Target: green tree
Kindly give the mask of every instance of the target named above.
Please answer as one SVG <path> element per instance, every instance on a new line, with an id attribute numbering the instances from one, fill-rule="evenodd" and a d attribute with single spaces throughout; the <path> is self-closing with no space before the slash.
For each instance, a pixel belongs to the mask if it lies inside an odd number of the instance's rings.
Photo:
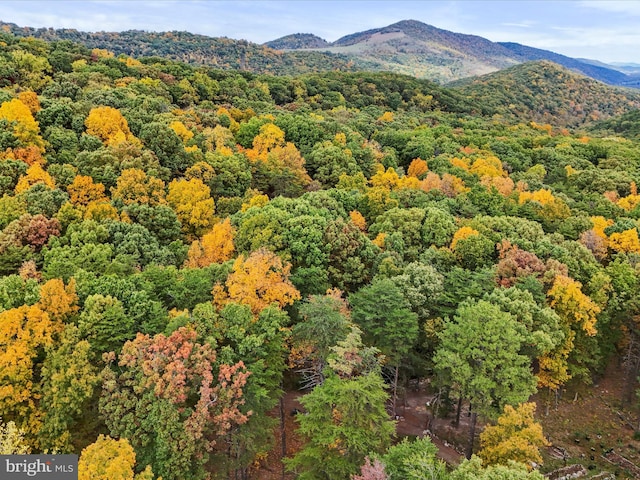
<path id="1" fill-rule="evenodd" d="M 99 382 L 98 372 L 92 361 L 89 351 L 90 347 L 89 343 L 80 336 L 79 330 L 75 325 L 71 324 L 66 326 L 61 336 L 60 345 L 56 348 L 49 348 L 42 369 L 42 394 L 40 405 L 44 415 L 42 426 L 38 434 L 41 447 L 52 451 L 65 452 L 73 452 L 73 433 L 81 416 L 87 409 L 87 403 L 92 398 L 95 388 Z"/>
<path id="2" fill-rule="evenodd" d="M 417 341 L 419 329 L 417 315 L 409 309 L 409 305 L 402 292 L 391 279 L 377 279 L 371 284 L 364 287 L 357 292 L 349 296 L 349 301 L 352 307 L 352 317 L 365 333 L 365 340 L 380 349 L 387 359 L 388 363 L 394 369 L 394 378 L 392 382 L 393 394 L 392 400 L 393 404 L 392 410 L 394 415 L 396 408 L 397 388 L 400 366 Z"/>
<path id="3" fill-rule="evenodd" d="M 324 233 L 324 243 L 330 246 L 328 268 L 329 280 L 332 285 L 346 291 L 352 291 L 370 280 L 372 276 L 373 264 L 379 250 L 353 223 L 344 221 L 340 218 L 334 221 L 330 221 Z"/>
<path id="4" fill-rule="evenodd" d="M 127 315 L 121 302 L 117 299 L 108 295 L 95 294 L 90 296 L 85 300 L 84 307 L 78 319 L 78 326 L 81 337 L 87 340 L 90 344 L 93 357 L 99 359 L 103 353 L 114 351 L 118 352 L 127 340 L 135 338 L 135 329 L 134 318 Z"/>
<path id="5" fill-rule="evenodd" d="M 401 442 L 389 448 L 387 452 L 381 457 L 383 463 L 389 480 L 420 480 L 424 479 L 435 480 L 446 480 L 448 476 L 444 462 L 437 459 L 436 455 L 438 450 L 428 437 L 424 437 L 410 441 L 406 438 Z"/>
<path id="6" fill-rule="evenodd" d="M 321 384 L 324 380 L 324 373 L 331 350 L 338 342 L 345 339 L 349 331 L 349 321 L 347 317 L 348 311 L 344 300 L 335 295 L 312 295 L 301 305 L 299 310 L 302 320 L 295 325 L 292 332 L 293 349 L 291 357 L 299 367 L 299 371 L 303 376 L 304 387 L 308 388 Z"/>
<path id="7" fill-rule="evenodd" d="M 477 414 L 492 418 L 507 404 L 513 405 L 527 400 L 530 395 L 535 392 L 536 380 L 530 369 L 530 360 L 520 353 L 522 342 L 528 337 L 525 328 L 510 314 L 502 311 L 496 306 L 483 300 L 476 302 L 466 302 L 460 305 L 454 318 L 446 322 L 443 331 L 439 334 L 441 345 L 434 357 L 435 369 L 444 384 L 448 385 L 462 397 L 469 400 L 473 409 L 469 443 L 467 450 L 467 458 L 471 458 Z"/>
<path id="8" fill-rule="evenodd" d="M 285 369 L 286 347 L 289 331 L 286 327 L 290 321 L 287 314 L 281 310 L 272 306 L 261 311 L 256 321 L 248 305 L 230 304 L 217 313 L 211 303 L 197 305 L 193 312 L 192 319 L 200 337 L 219 349 L 218 364 L 232 364 L 242 361 L 251 373 L 243 389 L 244 403 L 239 410 L 248 417 L 248 421 L 234 429 L 217 448 L 217 454 L 214 463 L 224 465 L 229 474 L 234 471 L 236 475 L 246 475 L 249 468 L 258 456 L 266 455 L 273 447 L 273 433 L 276 420 L 268 414 L 276 405 L 283 392 L 281 386 Z"/>
<path id="9" fill-rule="evenodd" d="M 381 453 L 389 446 L 394 430 L 394 424 L 388 417 L 385 408 L 387 396 L 384 390 L 384 383 L 379 373 L 374 371 L 367 374 L 349 379 L 344 379 L 334 374 L 329 376 L 324 383 L 302 398 L 301 403 L 309 414 L 297 416 L 300 433 L 307 438 L 307 444 L 292 458 L 286 461 L 288 469 L 295 471 L 301 480 L 321 479 L 326 480 L 342 480 L 355 473 L 364 460 L 365 456 L 373 452 Z"/>

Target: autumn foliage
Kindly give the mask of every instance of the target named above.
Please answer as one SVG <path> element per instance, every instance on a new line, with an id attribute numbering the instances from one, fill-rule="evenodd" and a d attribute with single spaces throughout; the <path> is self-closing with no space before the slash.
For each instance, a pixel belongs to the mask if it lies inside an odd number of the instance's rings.
<path id="1" fill-rule="evenodd" d="M 274 302 L 280 307 L 292 304 L 296 300 L 300 299 L 300 293 L 289 280 L 291 265 L 283 262 L 277 255 L 266 249 L 260 249 L 247 256 L 241 255 L 236 259 L 232 271 L 224 285 L 216 284 L 213 289 L 214 303 L 220 307 L 232 302 L 249 305 L 254 316 Z"/>
<path id="2" fill-rule="evenodd" d="M 223 221 L 214 225 L 211 231 L 203 236 L 200 240 L 195 240 L 189 249 L 188 256 L 185 266 L 189 268 L 198 268 L 205 267 L 213 263 L 222 263 L 231 259 L 235 249 L 233 241 L 236 231 L 231 224 L 230 219 L 228 218 Z"/>

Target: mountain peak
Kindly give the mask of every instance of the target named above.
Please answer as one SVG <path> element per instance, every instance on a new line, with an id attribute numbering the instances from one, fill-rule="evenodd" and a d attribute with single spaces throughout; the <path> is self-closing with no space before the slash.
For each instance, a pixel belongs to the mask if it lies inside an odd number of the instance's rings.
<path id="1" fill-rule="evenodd" d="M 308 33 L 297 33 L 285 36 L 262 44 L 268 47 L 279 50 L 296 49 L 322 48 L 331 45 L 326 40 L 316 35 Z"/>

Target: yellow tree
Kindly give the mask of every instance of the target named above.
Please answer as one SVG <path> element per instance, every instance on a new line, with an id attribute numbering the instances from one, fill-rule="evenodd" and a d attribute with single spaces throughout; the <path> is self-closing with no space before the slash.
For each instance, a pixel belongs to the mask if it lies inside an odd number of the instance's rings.
<path id="1" fill-rule="evenodd" d="M 128 142 L 136 144 L 140 142 L 133 135 L 129 128 L 128 123 L 119 110 L 109 106 L 93 107 L 84 123 L 87 128 L 87 133 L 95 136 L 101 139 L 105 145 L 115 146 L 124 142 Z"/>
<path id="2" fill-rule="evenodd" d="M 193 178 L 189 180 L 181 179 L 172 181 L 169 185 L 168 190 L 167 200 L 170 205 L 175 211 L 182 225 L 183 232 L 192 238 L 200 236 L 214 225 L 215 219 L 214 215 L 215 207 L 214 201 L 210 195 L 210 188 L 197 178 Z"/>
<path id="3" fill-rule="evenodd" d="M 285 145 L 285 132 L 272 123 L 268 123 L 260 127 L 259 134 L 253 139 L 253 148 L 246 152 L 248 158 L 253 161 L 260 160 L 266 160 L 268 152 L 279 146 L 281 147 Z"/>
<path id="4" fill-rule="evenodd" d="M 601 311 L 600 307 L 581 291 L 582 284 L 564 275 L 557 275 L 553 284 L 547 295 L 550 299 L 550 305 L 568 325 L 579 324 L 588 336 L 594 336 L 597 332 L 595 325 L 597 320 L 596 315 Z"/>
<path id="5" fill-rule="evenodd" d="M 71 279 L 67 285 L 59 278 L 48 280 L 40 289 L 40 299 L 37 306 L 47 313 L 53 320 L 60 321 L 66 321 L 79 310 L 78 304 L 78 297 L 76 293 L 75 280 Z"/>
<path id="6" fill-rule="evenodd" d="M 113 200 L 120 200 L 126 205 L 137 203 L 138 204 L 147 204 L 152 206 L 165 203 L 165 183 L 160 179 L 147 175 L 145 171 L 135 168 L 123 170 L 118 178 L 116 186 L 111 189 Z"/>
<path id="7" fill-rule="evenodd" d="M 358 227 L 361 231 L 366 232 L 367 228 L 367 225 L 366 220 L 362 214 L 357 210 L 352 210 L 349 214 L 350 219 L 353 224 Z"/>
<path id="8" fill-rule="evenodd" d="M 55 188 L 55 183 L 52 177 L 44 170 L 40 164 L 34 162 L 27 170 L 25 175 L 21 176 L 16 185 L 15 190 L 17 194 L 27 190 L 37 183 L 42 183 L 51 189 Z"/>
<path id="9" fill-rule="evenodd" d="M 569 328 L 564 329 L 565 338 L 562 344 L 553 350 L 538 358 L 539 366 L 539 370 L 537 374 L 539 388 L 547 388 L 554 391 L 566 383 L 571 377 L 568 370 L 568 358 L 574 346 L 574 341 L 575 333 Z"/>
<path id="10" fill-rule="evenodd" d="M 204 235 L 201 240 L 195 240 L 190 247 L 187 260 L 184 265 L 189 268 L 198 268 L 205 267 L 213 263 L 222 263 L 231 259 L 235 249 L 233 241 L 236 232 L 235 228 L 231 225 L 230 219 L 226 218 L 223 222 L 217 223 L 210 232 Z"/>
<path id="11" fill-rule="evenodd" d="M 215 151 L 215 152 L 225 156 L 229 156 L 233 155 L 233 149 L 235 145 L 235 140 L 232 131 L 220 125 L 218 125 L 212 129 L 213 128 L 208 127 L 203 130 L 202 134 L 205 140 L 205 145 L 208 151 Z"/>
<path id="12" fill-rule="evenodd" d="M 228 277 L 224 287 L 219 282 L 213 287 L 214 302 L 218 307 L 222 307 L 228 303 L 239 303 L 249 305 L 253 314 L 257 315 L 265 308 L 275 302 L 280 308 L 289 305 L 301 298 L 299 291 L 292 284 L 289 279 L 291 267 L 289 263 L 283 264 L 282 260 L 276 254 L 266 249 L 262 248 L 250 254 L 246 259 L 242 254 L 236 259 L 231 273 Z"/>
<path id="13" fill-rule="evenodd" d="M 32 91 L 29 90 L 18 93 L 18 99 L 27 106 L 32 114 L 35 115 L 41 108 L 41 106 L 37 94 Z"/>
<path id="14" fill-rule="evenodd" d="M 407 175 L 413 177 L 422 178 L 428 173 L 428 169 L 427 162 L 419 158 L 415 158 L 410 164 L 407 171 Z"/>
<path id="15" fill-rule="evenodd" d="M 483 465 L 508 465 L 511 460 L 526 465 L 531 471 L 532 463 L 541 464 L 542 460 L 539 449 L 540 447 L 549 445 L 543 434 L 541 425 L 534 420 L 534 413 L 536 407 L 535 403 L 524 403 L 515 408 L 509 405 L 504 406 L 504 413 L 497 419 L 497 425 L 487 426 L 480 436 L 481 451 L 477 454 L 483 459 Z"/>
<path id="16" fill-rule="evenodd" d="M 103 184 L 99 183 L 95 184 L 91 176 L 77 175 L 72 182 L 67 188 L 71 203 L 77 206 L 82 206 L 86 207 L 90 202 L 97 202 L 106 201 L 105 188 Z"/>
<path id="17" fill-rule="evenodd" d="M 39 396 L 36 392 L 35 380 L 35 362 L 44 355 L 44 348 L 52 344 L 54 339 L 61 331 L 63 327 L 62 323 L 54 320 L 44 311 L 36 305 L 32 306 L 23 305 L 0 313 L 0 377 L 0 410 L 4 416 L 17 422 L 19 428 L 24 430 L 27 435 L 32 436 L 38 431 L 41 422 L 37 404 Z"/>
<path id="18" fill-rule="evenodd" d="M 615 232 L 610 235 L 609 240 L 609 246 L 614 250 L 618 252 L 631 253 L 640 253 L 640 240 L 638 236 L 638 232 L 636 228 L 631 229 L 620 232 Z"/>
<path id="19" fill-rule="evenodd" d="M 193 132 L 188 129 L 181 121 L 175 121 L 170 123 L 169 127 L 178 135 L 185 144 L 194 136 Z"/>
<path id="20" fill-rule="evenodd" d="M 78 480 L 152 480 L 154 477 L 151 469 L 148 465 L 145 470 L 138 475 L 134 475 L 134 469 L 136 461 L 136 456 L 133 448 L 127 439 L 115 440 L 108 436 L 100 435 L 94 443 L 88 446 L 83 450 L 79 459 L 78 470 Z"/>
<path id="21" fill-rule="evenodd" d="M 13 421 L 9 421 L 5 425 L 0 416 L 0 455 L 29 454 L 29 448 L 24 439 L 24 432 L 17 427 Z"/>
<path id="22" fill-rule="evenodd" d="M 455 232 L 450 246 L 451 250 L 455 250 L 456 246 L 459 241 L 471 237 L 469 236 L 479 235 L 478 231 L 468 226 L 464 226 L 459 229 Z"/>
<path id="23" fill-rule="evenodd" d="M 13 124 L 13 134 L 25 145 L 35 145 L 44 151 L 44 143 L 39 134 L 39 126 L 33 116 L 29 107 L 19 99 L 14 99 L 10 101 L 2 103 L 0 107 L 0 120 L 3 119 Z"/>

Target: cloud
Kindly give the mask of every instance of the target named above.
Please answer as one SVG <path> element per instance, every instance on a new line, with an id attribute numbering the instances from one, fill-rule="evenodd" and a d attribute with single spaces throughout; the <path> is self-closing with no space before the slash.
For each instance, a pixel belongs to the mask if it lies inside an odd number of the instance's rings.
<path id="1" fill-rule="evenodd" d="M 505 22 L 500 24 L 503 26 L 509 27 L 526 28 L 530 28 L 535 25 L 532 21 L 532 23 L 522 22 L 524 23 L 515 23 Z"/>
<path id="2" fill-rule="evenodd" d="M 627 15 L 640 16 L 640 2 L 632 1 L 628 0 L 624 1 L 616 0 L 583 0 L 577 3 L 581 7 L 586 8 L 597 9 L 609 12 L 621 13 Z"/>

